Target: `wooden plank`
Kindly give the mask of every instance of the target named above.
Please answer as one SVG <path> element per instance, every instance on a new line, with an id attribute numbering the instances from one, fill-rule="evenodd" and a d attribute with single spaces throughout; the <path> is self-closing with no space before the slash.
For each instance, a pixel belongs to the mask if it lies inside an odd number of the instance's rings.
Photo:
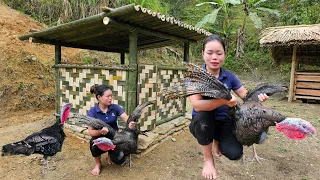
<path id="1" fill-rule="evenodd" d="M 303 95 L 316 96 L 320 96 L 320 90 L 316 90 L 306 89 L 296 89 L 295 95 L 296 94 Z"/>
<path id="2" fill-rule="evenodd" d="M 312 89 L 320 89 L 320 83 L 310 82 L 297 82 L 296 85 L 297 88 Z"/>
<path id="3" fill-rule="evenodd" d="M 297 75 L 320 75 L 320 72 L 296 72 Z"/>
<path id="4" fill-rule="evenodd" d="M 320 97 L 309 96 L 305 96 L 297 95 L 295 97 L 296 99 L 300 98 L 305 99 L 311 99 L 320 100 Z"/>
<path id="5" fill-rule="evenodd" d="M 301 75 L 297 75 L 296 79 L 298 80 L 296 81 L 307 81 L 320 82 L 320 76 L 316 76 L 310 75 L 311 76 Z"/>

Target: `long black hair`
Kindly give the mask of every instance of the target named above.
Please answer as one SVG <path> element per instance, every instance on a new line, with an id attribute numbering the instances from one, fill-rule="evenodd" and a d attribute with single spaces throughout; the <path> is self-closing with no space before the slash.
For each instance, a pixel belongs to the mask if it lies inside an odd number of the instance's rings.
<path id="1" fill-rule="evenodd" d="M 213 41 L 219 41 L 222 45 L 225 52 L 225 43 L 223 39 L 219 36 L 217 34 L 213 34 L 207 37 L 203 40 L 203 51 L 205 50 L 205 46 L 208 42 Z"/>
<path id="2" fill-rule="evenodd" d="M 100 85 L 94 84 L 96 85 L 91 86 L 90 91 L 90 93 L 95 94 L 97 99 L 98 99 L 99 94 L 101 96 L 103 96 L 104 92 L 108 90 L 112 90 L 110 86 L 106 85 Z"/>

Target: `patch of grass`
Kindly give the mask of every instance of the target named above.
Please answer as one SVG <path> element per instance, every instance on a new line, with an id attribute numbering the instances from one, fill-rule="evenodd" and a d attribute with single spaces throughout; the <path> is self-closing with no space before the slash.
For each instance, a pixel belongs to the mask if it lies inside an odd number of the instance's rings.
<path id="1" fill-rule="evenodd" d="M 283 152 L 288 152 L 289 150 L 284 147 L 278 146 L 276 146 L 275 149 L 280 152 L 285 153 Z"/>

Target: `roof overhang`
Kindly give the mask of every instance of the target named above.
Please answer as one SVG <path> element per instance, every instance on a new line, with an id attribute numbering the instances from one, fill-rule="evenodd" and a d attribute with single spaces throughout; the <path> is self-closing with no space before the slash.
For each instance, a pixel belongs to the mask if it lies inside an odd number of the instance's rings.
<path id="1" fill-rule="evenodd" d="M 115 9 L 107 8 L 102 8 L 103 12 L 99 14 L 89 17 L 46 29 L 41 31 L 28 34 L 19 37 L 20 40 L 28 40 L 32 42 L 64 46 L 69 47 L 102 51 L 111 52 L 129 52 L 129 38 L 132 31 L 137 31 L 137 44 L 138 50 L 154 48 L 187 42 L 188 43 L 202 40 L 211 33 L 203 29 L 197 28 L 182 22 L 172 17 L 166 16 L 148 9 L 143 8 L 139 5 L 135 6 L 132 4 Z"/>

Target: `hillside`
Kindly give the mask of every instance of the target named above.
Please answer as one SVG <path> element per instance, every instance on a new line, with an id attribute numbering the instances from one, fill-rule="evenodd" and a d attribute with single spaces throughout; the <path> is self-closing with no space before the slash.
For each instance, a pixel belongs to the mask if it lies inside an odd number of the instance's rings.
<path id="1" fill-rule="evenodd" d="M 7 111 L 44 109 L 54 109 L 54 87 L 53 70 L 52 66 L 54 63 L 54 46 L 31 43 L 19 40 L 17 37 L 28 33 L 31 28 L 41 30 L 46 28 L 45 26 L 22 14 L 0 3 L 0 62 L 3 66 L 0 66 L 0 111 L 6 112 Z M 76 49 L 64 48 L 62 50 L 62 61 L 77 61 L 77 55 L 80 51 Z"/>

